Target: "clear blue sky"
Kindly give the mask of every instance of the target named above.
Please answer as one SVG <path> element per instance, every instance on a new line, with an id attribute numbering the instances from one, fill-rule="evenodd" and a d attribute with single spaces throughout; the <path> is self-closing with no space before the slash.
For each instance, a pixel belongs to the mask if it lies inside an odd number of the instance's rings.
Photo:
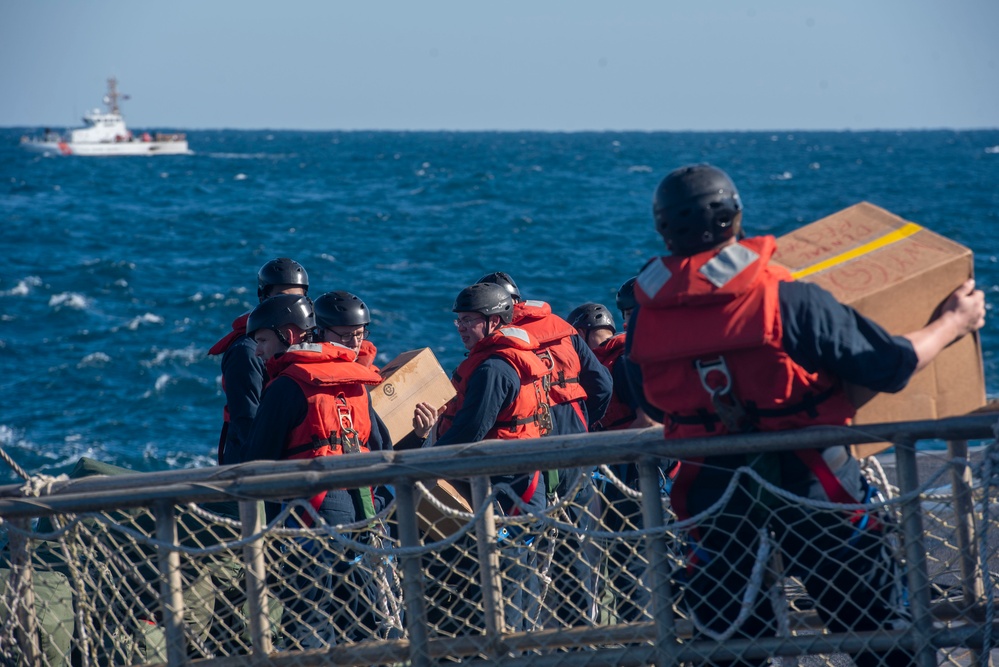
<path id="1" fill-rule="evenodd" d="M 0 1 L 0 126 L 49 125 L 59 128 L 78 125 L 78 115 L 100 104 L 108 75 L 118 76 L 121 90 L 133 96 L 123 109 L 134 127 L 322 129 L 689 130 L 999 128 L 999 0 L 719 0 L 640 0 L 368 1 L 152 0 L 148 2 Z"/>

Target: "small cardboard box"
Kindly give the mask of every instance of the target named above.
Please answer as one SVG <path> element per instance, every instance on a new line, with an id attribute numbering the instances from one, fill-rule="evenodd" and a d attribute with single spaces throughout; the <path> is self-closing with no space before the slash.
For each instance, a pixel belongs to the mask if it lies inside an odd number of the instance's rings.
<path id="1" fill-rule="evenodd" d="M 438 410 L 457 394 L 450 380 L 429 348 L 422 348 L 400 354 L 380 370 L 384 382 L 371 390 L 370 396 L 375 411 L 387 426 L 393 445 L 397 443 L 411 432 L 415 406 L 420 402 L 425 402 Z"/>
<path id="2" fill-rule="evenodd" d="M 849 305 L 893 334 L 907 334 L 925 326 L 949 295 L 968 278 L 973 277 L 973 258 L 971 250 L 872 204 L 862 202 L 778 238 L 774 262 L 787 267 L 797 279 L 815 283 L 832 293 L 840 302 Z M 914 375 L 905 389 L 897 394 L 876 394 L 858 387 L 847 387 L 858 408 L 855 424 L 943 418 L 967 413 L 985 405 L 984 373 L 979 336 L 969 334 L 945 349 L 930 365 Z M 867 456 L 890 446 L 883 443 L 854 446 L 856 456 Z"/>

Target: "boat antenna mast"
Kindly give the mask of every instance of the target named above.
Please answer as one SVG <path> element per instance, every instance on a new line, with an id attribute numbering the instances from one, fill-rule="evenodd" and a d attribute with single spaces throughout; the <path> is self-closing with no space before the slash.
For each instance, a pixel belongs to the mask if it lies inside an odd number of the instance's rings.
<path id="1" fill-rule="evenodd" d="M 129 95 L 120 94 L 117 89 L 117 80 L 114 76 L 107 80 L 108 86 L 108 91 L 103 100 L 108 107 L 111 114 L 120 115 L 119 100 L 123 101 L 130 99 Z"/>

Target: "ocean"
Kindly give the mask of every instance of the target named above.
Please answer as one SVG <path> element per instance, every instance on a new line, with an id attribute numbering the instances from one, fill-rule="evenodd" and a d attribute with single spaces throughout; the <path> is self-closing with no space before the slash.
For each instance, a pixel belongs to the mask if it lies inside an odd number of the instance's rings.
<path id="1" fill-rule="evenodd" d="M 451 303 L 459 290 L 489 271 L 511 272 L 526 297 L 546 300 L 562 315 L 585 301 L 613 304 L 617 287 L 663 249 L 651 221 L 651 195 L 660 178 L 676 165 L 709 161 L 728 171 L 741 190 L 748 233 L 778 235 L 865 199 L 974 249 L 977 281 L 994 303 L 999 285 L 999 130 L 963 131 L 640 133 L 188 131 L 192 156 L 109 158 L 41 157 L 21 150 L 17 140 L 39 128 L 0 128 L 0 240 L 0 445 L 29 473 L 65 473 L 82 455 L 141 471 L 213 465 L 224 403 L 217 360 L 205 352 L 256 299 L 256 270 L 271 257 L 292 256 L 309 270 L 312 297 L 334 289 L 355 292 L 372 310 L 371 336 L 382 364 L 405 350 L 430 346 L 448 371 L 462 359 L 464 350 L 452 324 Z M 996 323 L 990 320 L 982 336 L 988 395 L 999 396 Z M 16 476 L 0 469 L 0 481 L 12 482 Z"/>

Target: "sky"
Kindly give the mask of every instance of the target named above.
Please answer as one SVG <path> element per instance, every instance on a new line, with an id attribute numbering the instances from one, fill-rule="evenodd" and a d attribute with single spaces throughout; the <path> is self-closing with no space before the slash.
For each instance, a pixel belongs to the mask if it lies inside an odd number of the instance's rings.
<path id="1" fill-rule="evenodd" d="M 632 0 L 379 1 L 261 0 L 38 1 L 0 0 L 0 126 L 76 127 L 84 111 L 99 106 L 110 75 L 131 98 L 122 109 L 133 127 L 340 130 L 493 130 L 598 131 L 954 129 L 999 128 L 999 0 Z"/>

